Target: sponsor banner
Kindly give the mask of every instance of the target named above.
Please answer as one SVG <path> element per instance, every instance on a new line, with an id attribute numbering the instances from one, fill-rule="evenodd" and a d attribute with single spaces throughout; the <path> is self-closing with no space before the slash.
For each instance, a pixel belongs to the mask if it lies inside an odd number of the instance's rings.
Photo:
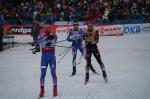
<path id="1" fill-rule="evenodd" d="M 97 26 L 94 28 L 98 29 L 100 35 L 103 36 L 122 36 L 123 34 L 123 25 L 106 25 L 104 26 Z"/>
<path id="2" fill-rule="evenodd" d="M 94 28 L 98 30 L 99 31 L 99 35 L 104 36 L 122 36 L 123 32 L 123 25 L 94 25 Z M 31 32 L 31 28 L 32 26 L 30 25 L 5 25 L 3 26 L 4 30 L 4 33 L 9 34 L 17 34 L 21 35 L 19 34 L 23 35 L 22 34 L 24 35 L 31 34 L 32 30 Z M 46 27 L 50 28 L 52 33 L 60 34 L 63 33 L 68 33 L 71 28 L 73 28 L 72 25 L 63 25 L 61 26 L 46 26 Z M 87 28 L 87 26 L 86 25 L 82 25 L 78 27 L 81 28 L 84 30 L 88 29 Z M 45 27 L 43 24 L 40 28 L 40 33 L 43 33 L 44 31 L 44 27 Z"/>
<path id="3" fill-rule="evenodd" d="M 31 31 L 32 26 L 30 25 L 5 25 L 3 26 L 4 34 L 13 34 L 17 35 L 15 34 L 23 35 L 27 35 L 31 34 L 32 30 Z M 56 33 L 56 26 L 46 26 L 46 27 L 50 28 L 52 33 Z M 43 33 L 44 32 L 44 28 L 45 26 L 41 26 L 40 29 L 40 33 Z"/>
<path id="4" fill-rule="evenodd" d="M 5 25 L 3 26 L 4 34 L 30 34 L 31 32 L 31 26 L 29 25 L 21 25 L 23 26 L 19 25 Z"/>
<path id="5" fill-rule="evenodd" d="M 123 25 L 106 25 L 104 26 L 100 25 L 96 25 L 93 27 L 99 31 L 99 35 L 104 36 L 122 36 L 123 34 Z M 57 34 L 64 33 L 68 33 L 71 28 L 74 28 L 71 26 L 60 26 L 62 27 L 57 27 L 56 32 Z M 81 26 L 78 27 L 84 30 L 87 29 L 87 26 L 85 25 L 83 25 Z"/>
<path id="6" fill-rule="evenodd" d="M 150 23 L 147 23 L 143 25 L 142 28 L 142 32 L 145 33 L 150 33 Z"/>
<path id="7" fill-rule="evenodd" d="M 135 34 L 142 33 L 143 28 L 145 24 L 125 24 L 124 27 L 124 34 Z"/>
<path id="8" fill-rule="evenodd" d="M 71 28 L 73 28 L 73 26 L 69 25 L 71 26 L 67 25 L 65 26 L 57 27 L 56 30 L 56 34 L 68 33 Z M 84 30 L 87 28 L 86 25 L 81 25 L 83 26 L 80 26 L 78 27 Z"/>

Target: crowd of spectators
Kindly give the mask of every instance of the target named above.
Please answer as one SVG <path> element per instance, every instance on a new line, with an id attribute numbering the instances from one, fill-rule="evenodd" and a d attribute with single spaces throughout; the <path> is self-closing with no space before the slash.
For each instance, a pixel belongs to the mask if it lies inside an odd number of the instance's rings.
<path id="1" fill-rule="evenodd" d="M 21 23 L 25 21 L 28 22 L 32 22 L 33 19 L 36 18 L 41 22 L 51 24 L 56 21 L 78 21 L 93 20 L 110 22 L 116 20 L 128 20 L 133 19 L 131 20 L 137 19 L 142 20 L 149 21 L 150 11 L 150 4 L 149 0 L 116 0 L 119 2 L 114 2 L 115 0 L 1 0 L 0 3 L 0 20 L 6 20 L 10 22 L 12 24 L 23 24 Z"/>

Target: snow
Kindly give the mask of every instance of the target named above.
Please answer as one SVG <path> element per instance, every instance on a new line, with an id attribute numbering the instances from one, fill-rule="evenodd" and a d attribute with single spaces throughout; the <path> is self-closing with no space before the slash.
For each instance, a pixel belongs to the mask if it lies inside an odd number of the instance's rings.
<path id="1" fill-rule="evenodd" d="M 86 60 L 82 59 L 82 63 L 77 66 L 77 75 L 73 77 L 69 77 L 72 71 L 72 66 L 71 62 L 72 60 L 71 49 L 69 52 L 59 64 L 57 64 L 58 85 L 58 89 L 59 95 L 56 99 L 149 99 L 150 97 L 150 52 L 150 48 L 149 44 L 150 40 L 150 34 L 146 34 L 131 35 L 116 37 L 101 37 L 98 45 L 100 50 L 102 59 L 106 67 L 107 72 L 109 81 L 108 83 L 105 83 L 102 77 L 100 68 L 98 64 L 94 58 L 92 58 L 92 62 L 97 71 L 101 74 L 99 75 L 95 75 L 90 72 L 90 82 L 86 85 L 84 85 L 85 71 L 85 61 Z M 40 61 L 41 53 L 33 55 L 29 49 L 32 48 L 30 45 L 20 45 L 13 48 L 8 49 L 0 53 L 0 99 L 37 99 L 39 93 L 40 85 L 39 81 L 40 77 Z M 44 99 L 49 99 L 52 95 L 52 80 L 49 68 L 48 68 L 46 77 L 45 88 L 46 93 Z M 58 55 L 66 48 L 57 48 L 56 51 L 57 63 L 61 57 Z M 14 38 L 20 41 L 24 39 L 26 41 L 30 41 L 33 39 L 29 37 L 24 37 L 21 39 Z M 67 36 L 64 34 L 58 37 L 61 40 Z M 59 45 L 65 45 L 69 46 L 71 44 L 64 42 Z M 77 62 L 80 56 L 79 52 Z"/>

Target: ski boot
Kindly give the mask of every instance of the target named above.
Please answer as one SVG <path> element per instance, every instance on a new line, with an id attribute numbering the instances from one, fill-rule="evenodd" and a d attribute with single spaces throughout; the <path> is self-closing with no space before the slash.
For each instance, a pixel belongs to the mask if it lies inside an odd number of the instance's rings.
<path id="1" fill-rule="evenodd" d="M 76 75 L 76 67 L 74 65 L 73 68 L 72 76 Z"/>
<path id="2" fill-rule="evenodd" d="M 84 86 L 85 85 L 88 83 L 89 79 L 89 73 L 86 73 L 85 80 Z"/>
<path id="3" fill-rule="evenodd" d="M 106 71 L 102 71 L 102 72 L 103 77 L 105 81 L 106 83 L 108 79 L 107 76 Z"/>
<path id="4" fill-rule="evenodd" d="M 56 97 L 58 95 L 57 86 L 58 85 L 54 85 L 53 90 L 53 97 Z"/>
<path id="5" fill-rule="evenodd" d="M 40 92 L 39 97 L 43 97 L 45 92 L 44 91 L 44 86 L 41 86 L 40 88 Z"/>

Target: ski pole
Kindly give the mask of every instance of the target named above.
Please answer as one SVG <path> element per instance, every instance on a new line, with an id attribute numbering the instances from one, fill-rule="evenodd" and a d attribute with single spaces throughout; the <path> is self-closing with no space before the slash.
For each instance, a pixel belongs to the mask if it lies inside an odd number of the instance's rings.
<path id="1" fill-rule="evenodd" d="M 79 59 L 77 63 L 77 65 L 81 64 L 81 62 L 83 55 L 81 54 Z"/>
<path id="2" fill-rule="evenodd" d="M 52 46 L 58 47 L 70 48 L 73 48 L 69 46 L 65 46 L 57 45 L 53 45 L 51 46 L 49 47 L 53 47 Z"/>
<path id="3" fill-rule="evenodd" d="M 61 58 L 58 62 L 59 64 L 63 58 L 64 58 L 71 48 L 68 48 L 68 50 L 66 52 Z"/>
<path id="4" fill-rule="evenodd" d="M 61 40 L 56 42 L 54 43 L 58 43 L 66 41 L 67 40 Z"/>
<path id="5" fill-rule="evenodd" d="M 64 51 L 57 55 L 62 56 L 68 49 L 67 47 Z"/>
<path id="6" fill-rule="evenodd" d="M 68 49 L 67 47 L 64 51 L 57 55 L 62 56 Z"/>
<path id="7" fill-rule="evenodd" d="M 51 42 L 52 45 L 48 47 L 54 46 L 58 43 L 60 43 L 65 41 L 67 40 L 62 40 L 52 43 Z M 37 45 L 43 45 L 47 43 L 47 41 L 39 41 L 38 40 Z"/>
<path id="8" fill-rule="evenodd" d="M 82 48 L 84 49 L 80 56 L 79 61 L 78 59 L 77 65 L 82 63 L 81 62 L 81 61 L 83 57 L 85 57 L 86 52 L 86 48 L 84 47 Z"/>

